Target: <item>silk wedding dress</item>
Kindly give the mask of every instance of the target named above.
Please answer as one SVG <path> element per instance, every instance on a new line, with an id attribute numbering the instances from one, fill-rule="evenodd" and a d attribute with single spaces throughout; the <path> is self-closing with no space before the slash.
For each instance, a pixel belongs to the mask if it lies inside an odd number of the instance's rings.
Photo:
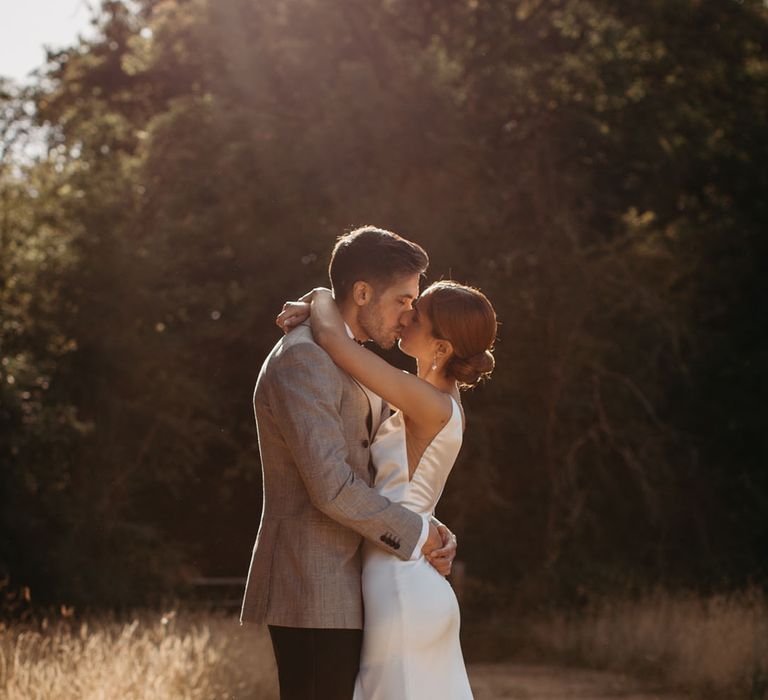
<path id="1" fill-rule="evenodd" d="M 365 615 L 361 661 L 353 700 L 468 700 L 472 697 L 459 640 L 459 608 L 452 586 L 421 556 L 418 560 L 402 561 L 367 541 L 364 545 L 362 583 Z M 371 455 L 376 469 L 375 488 L 382 495 L 418 513 L 429 516 L 433 513 L 461 446 L 463 434 L 461 409 L 453 397 L 451 418 L 425 449 L 410 480 L 404 419 L 399 410 L 381 424 L 371 447 Z"/>

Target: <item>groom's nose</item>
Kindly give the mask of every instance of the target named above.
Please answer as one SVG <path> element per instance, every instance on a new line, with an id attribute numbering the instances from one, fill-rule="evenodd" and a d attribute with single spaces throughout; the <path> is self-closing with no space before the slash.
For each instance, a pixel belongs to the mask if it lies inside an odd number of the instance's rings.
<path id="1" fill-rule="evenodd" d="M 400 317 L 399 321 L 402 326 L 407 326 L 410 324 L 414 312 L 412 308 L 403 312 Z"/>

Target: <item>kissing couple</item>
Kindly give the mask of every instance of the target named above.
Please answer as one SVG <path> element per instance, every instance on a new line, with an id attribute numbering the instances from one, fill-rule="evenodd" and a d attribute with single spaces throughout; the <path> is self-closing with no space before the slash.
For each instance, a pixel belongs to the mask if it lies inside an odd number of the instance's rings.
<path id="1" fill-rule="evenodd" d="M 281 700 L 465 700 L 472 697 L 459 640 L 459 607 L 447 576 L 456 553 L 456 537 L 432 515 L 462 444 L 464 421 L 460 392 L 491 373 L 497 324 L 494 309 L 481 291 L 453 281 L 438 281 L 419 293 L 419 283 L 430 262 L 424 248 L 389 231 L 367 226 L 338 238 L 328 267 L 332 290 L 319 288 L 284 306 L 276 321 L 285 333 L 264 362 L 255 386 L 254 403 L 263 476 L 264 504 L 242 605 L 241 622 L 267 623 L 277 664 Z M 417 376 L 395 368 L 359 343 L 369 340 L 384 348 L 398 347 L 417 361 Z"/>

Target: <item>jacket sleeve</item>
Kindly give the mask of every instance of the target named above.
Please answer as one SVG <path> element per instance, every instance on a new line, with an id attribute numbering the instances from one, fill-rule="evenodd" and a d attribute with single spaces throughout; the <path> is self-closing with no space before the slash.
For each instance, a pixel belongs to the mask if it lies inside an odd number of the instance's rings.
<path id="1" fill-rule="evenodd" d="M 357 532 L 382 548 L 405 560 L 410 558 L 421 535 L 423 520 L 421 516 L 378 494 L 356 475 L 349 462 L 347 446 L 340 414 L 340 406 L 343 387 L 338 369 L 324 350 L 311 343 L 298 343 L 285 348 L 273 364 L 267 386 L 270 408 L 288 447 L 313 505 L 326 515 Z"/>

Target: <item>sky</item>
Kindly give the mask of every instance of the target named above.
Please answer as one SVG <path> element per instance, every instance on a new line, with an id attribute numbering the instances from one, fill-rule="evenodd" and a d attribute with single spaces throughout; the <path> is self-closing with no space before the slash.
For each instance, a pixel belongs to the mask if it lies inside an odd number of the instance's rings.
<path id="1" fill-rule="evenodd" d="M 89 34 L 92 29 L 89 24 L 90 13 L 88 5 L 99 6 L 95 0 L 0 0 L 0 75 L 22 82 L 27 80 L 29 72 L 43 65 L 45 58 L 44 44 L 59 48 L 75 44 L 78 34 Z"/>

